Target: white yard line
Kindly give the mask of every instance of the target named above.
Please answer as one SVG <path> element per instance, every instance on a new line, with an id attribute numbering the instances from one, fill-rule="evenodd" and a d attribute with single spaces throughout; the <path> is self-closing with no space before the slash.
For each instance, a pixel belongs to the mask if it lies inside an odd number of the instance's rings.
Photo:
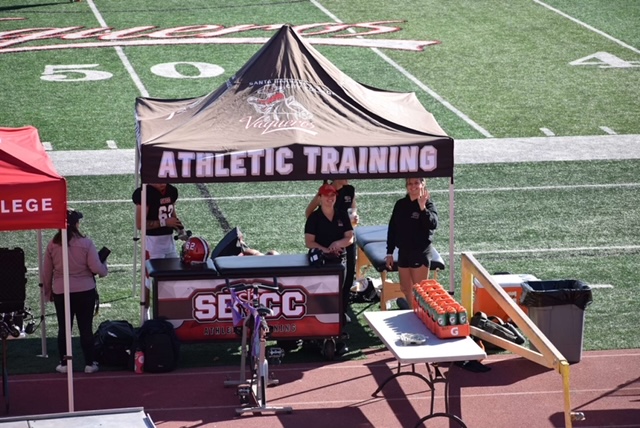
<path id="1" fill-rule="evenodd" d="M 149 97 L 149 94 L 135 70 L 125 54 L 121 47 L 114 47 L 117 54 L 134 83 L 143 97 Z M 99 23 L 103 27 L 109 27 L 104 19 L 100 13 L 93 0 L 87 0 L 87 3 L 91 9 L 95 17 Z"/>
<path id="2" fill-rule="evenodd" d="M 417 78 L 377 48 L 370 49 L 386 62 L 411 81 L 430 96 L 440 103 L 473 128 L 487 138 L 492 138 L 492 134 L 475 122 L 470 118 Z M 340 19 L 316 0 L 311 0 L 311 3 L 332 19 L 337 23 L 344 23 Z M 349 31 L 354 32 L 351 28 Z"/>
<path id="3" fill-rule="evenodd" d="M 599 128 L 605 132 L 610 135 L 616 135 L 617 133 L 610 128 L 605 126 L 600 126 Z"/>
<path id="4" fill-rule="evenodd" d="M 632 251 L 640 249 L 640 245 L 630 245 L 626 246 L 608 246 L 586 247 L 573 247 L 551 248 L 540 248 L 509 250 L 490 250 L 482 251 L 464 250 L 470 252 L 475 255 L 500 254 L 515 254 L 538 253 L 547 253 L 570 252 L 587 252 L 604 250 L 603 251 L 611 250 Z M 454 254 L 459 255 L 459 251 Z M 446 258 L 446 255 L 442 256 Z"/>
<path id="5" fill-rule="evenodd" d="M 576 23 L 583 27 L 604 37 L 623 47 L 624 47 L 640 55 L 640 49 L 636 48 L 625 43 L 604 32 L 593 27 L 563 12 L 539 0 L 532 0 L 536 3 Z"/>
<path id="6" fill-rule="evenodd" d="M 613 183 L 609 184 L 569 185 L 543 186 L 510 187 L 482 188 L 456 189 L 455 193 L 478 193 L 528 191 L 561 190 L 588 189 L 605 189 L 628 188 L 635 188 L 640 187 L 640 183 Z M 180 197 L 180 202 L 195 202 L 213 199 L 220 201 L 229 200 L 243 200 L 249 198 L 253 200 L 288 199 L 295 198 L 310 199 L 315 195 L 311 193 L 304 194 L 286 194 L 228 196 L 217 196 L 209 198 L 199 198 Z M 84 200 L 68 201 L 71 205 L 109 204 L 130 203 L 131 199 L 116 199 L 114 200 Z M 385 196 L 402 195 L 406 192 L 398 191 L 374 192 L 363 192 L 359 191 L 358 196 Z M 430 193 L 435 194 L 449 194 L 447 189 L 431 190 Z"/>

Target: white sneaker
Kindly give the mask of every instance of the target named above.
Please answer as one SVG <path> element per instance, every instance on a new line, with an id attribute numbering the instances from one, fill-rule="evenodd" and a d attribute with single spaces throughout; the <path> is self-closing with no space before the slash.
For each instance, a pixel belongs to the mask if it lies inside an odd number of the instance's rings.
<path id="1" fill-rule="evenodd" d="M 93 362 L 93 363 L 94 364 L 85 366 L 84 372 L 87 373 L 94 373 L 98 371 L 99 369 L 97 362 Z"/>
<path id="2" fill-rule="evenodd" d="M 68 370 L 66 365 L 64 365 L 58 364 L 55 370 L 60 373 L 66 374 Z"/>

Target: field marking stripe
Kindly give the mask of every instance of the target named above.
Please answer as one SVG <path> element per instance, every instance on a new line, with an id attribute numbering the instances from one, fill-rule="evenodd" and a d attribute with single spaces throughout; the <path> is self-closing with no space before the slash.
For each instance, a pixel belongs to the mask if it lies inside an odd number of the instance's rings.
<path id="1" fill-rule="evenodd" d="M 596 189 L 629 188 L 640 187 L 640 183 L 615 183 L 613 184 L 568 185 L 562 186 L 541 186 L 513 187 L 465 189 L 456 189 L 455 192 L 460 193 L 500 192 L 523 191 L 556 190 L 562 190 L 583 189 L 587 188 Z M 218 200 L 237 200 L 249 198 L 256 199 L 312 198 L 315 194 L 307 194 L 260 195 L 224 196 L 220 196 L 210 197 Z M 70 204 L 94 204 L 117 203 L 130 203 L 131 199 L 114 199 L 110 200 L 83 200 L 69 201 Z M 390 191 L 386 192 L 358 192 L 358 195 L 365 196 L 387 196 L 402 195 L 406 193 L 401 191 Z M 201 201 L 206 200 L 209 198 L 197 197 L 181 197 L 179 201 Z M 431 190 L 430 193 L 448 194 L 448 190 L 442 189 L 440 190 Z"/>
<path id="2" fill-rule="evenodd" d="M 640 245 L 629 245 L 627 246 L 608 246 L 586 247 L 560 248 L 540 248 L 516 250 L 492 250 L 476 251 L 467 249 L 460 251 L 455 251 L 454 255 L 459 256 L 464 252 L 474 254 L 472 255 L 509 254 L 551 253 L 582 252 L 599 252 L 612 250 L 625 251 L 631 251 L 640 250 Z M 133 267 L 133 263 L 117 264 L 110 263 L 109 268 L 129 268 Z M 613 288 L 613 285 L 607 284 L 597 284 L 590 287 L 604 289 Z M 38 267 L 28 267 L 27 271 L 38 271 Z M 448 259 L 448 254 L 443 254 L 442 257 Z M 135 265 L 140 267 L 140 262 Z"/>
<path id="3" fill-rule="evenodd" d="M 617 44 L 630 50 L 636 53 L 640 54 L 640 50 L 621 41 L 608 34 L 565 13 L 539 0 L 532 0 L 536 3 L 576 23 L 612 41 Z"/>
<path id="4" fill-rule="evenodd" d="M 149 94 L 141 80 L 139 76 L 136 72 L 123 50 L 120 46 L 113 47 L 117 54 L 134 83 L 143 97 L 149 97 Z M 101 26 L 106 28 L 109 27 L 96 6 L 95 5 L 93 0 L 87 0 L 87 3 L 91 9 L 95 17 Z"/>
<path id="5" fill-rule="evenodd" d="M 588 251 L 615 250 L 640 250 L 640 245 L 630 245 L 626 246 L 600 246 L 594 247 L 552 248 L 512 250 L 490 250 L 482 251 L 466 250 L 463 252 L 469 252 L 475 255 L 480 254 L 514 254 L 537 253 L 553 253 L 557 252 Z M 456 256 L 462 253 L 460 252 L 455 252 Z M 442 256 L 446 259 L 446 254 Z"/>
<path id="6" fill-rule="evenodd" d="M 605 132 L 610 135 L 616 135 L 617 133 L 610 128 L 606 126 L 600 126 L 599 128 Z"/>
<path id="7" fill-rule="evenodd" d="M 608 189 L 612 188 L 635 187 L 640 186 L 640 183 L 613 183 L 609 184 L 584 184 L 566 185 L 544 186 L 506 187 L 457 189 L 454 191 L 464 193 L 469 192 L 473 193 L 499 191 L 501 192 L 506 191 L 520 191 L 543 190 L 561 190 L 584 189 Z M 435 192 L 445 193 L 449 190 L 436 190 Z"/>
<path id="8" fill-rule="evenodd" d="M 372 48 L 370 49 L 386 62 L 419 87 L 430 96 L 440 103 L 473 128 L 487 138 L 493 138 L 492 134 L 478 124 L 466 115 L 413 75 L 377 48 Z M 344 23 L 341 20 L 316 0 L 311 0 L 311 3 L 336 22 L 339 23 Z"/>
<path id="9" fill-rule="evenodd" d="M 392 66 L 437 101 L 452 112 L 477 131 L 487 138 L 493 138 L 493 135 L 474 121 L 468 116 L 458 109 L 421 81 L 411 74 L 405 69 L 379 50 L 378 48 L 371 48 L 375 53 Z"/>

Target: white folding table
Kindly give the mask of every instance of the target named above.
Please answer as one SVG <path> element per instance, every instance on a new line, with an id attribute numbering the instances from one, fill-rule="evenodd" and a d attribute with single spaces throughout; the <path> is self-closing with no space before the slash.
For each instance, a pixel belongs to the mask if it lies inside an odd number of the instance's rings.
<path id="1" fill-rule="evenodd" d="M 449 413 L 448 383 L 450 375 L 450 369 L 446 377 L 439 371 L 438 363 L 452 363 L 458 361 L 480 360 L 486 358 L 486 353 L 469 337 L 450 339 L 440 339 L 427 329 L 423 322 L 418 318 L 412 310 L 365 312 L 364 316 L 370 326 L 398 361 L 397 371 L 385 380 L 371 396 L 375 397 L 390 380 L 406 375 L 418 377 L 427 383 L 431 391 L 431 405 L 430 414 L 418 421 L 416 428 L 429 418 L 444 417 L 457 421 L 462 427 L 467 427 L 458 416 Z M 445 413 L 434 413 L 435 383 L 445 383 Z M 426 343 L 418 345 L 404 345 L 400 338 L 402 333 L 419 334 L 426 337 Z M 424 363 L 427 368 L 429 379 L 415 371 L 415 364 Z M 411 371 L 400 371 L 403 364 L 411 364 Z"/>

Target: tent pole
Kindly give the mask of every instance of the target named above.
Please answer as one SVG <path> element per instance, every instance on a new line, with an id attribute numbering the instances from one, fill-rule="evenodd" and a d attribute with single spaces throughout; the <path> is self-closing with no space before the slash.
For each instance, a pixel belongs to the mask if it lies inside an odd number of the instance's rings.
<path id="1" fill-rule="evenodd" d="M 135 297 L 137 285 L 137 254 L 138 248 L 137 243 L 140 239 L 139 236 L 135 218 L 134 217 L 133 230 L 133 266 L 132 289 L 132 297 Z M 140 162 L 139 155 L 139 151 L 136 147 L 135 156 L 135 190 L 139 187 L 139 168 Z M 134 214 L 135 217 L 135 211 Z"/>
<path id="2" fill-rule="evenodd" d="M 47 347 L 46 320 L 45 308 L 46 304 L 44 296 L 44 291 L 42 277 L 43 264 L 42 243 L 42 231 L 38 229 L 37 234 L 38 262 L 38 266 L 40 295 L 40 320 L 41 342 L 41 353 L 38 357 L 48 358 Z"/>
<path id="3" fill-rule="evenodd" d="M 449 279 L 450 283 L 449 285 L 450 293 L 454 294 L 455 290 L 455 269 L 454 246 L 454 180 L 453 176 L 450 177 L 449 194 L 449 234 L 450 232 L 449 241 Z"/>
<path id="4" fill-rule="evenodd" d="M 136 293 L 137 283 L 137 253 L 138 249 L 137 244 L 137 239 L 140 239 L 135 236 L 135 232 L 134 231 L 133 246 L 133 267 L 132 290 L 132 297 L 135 297 Z M 136 227 L 134 223 L 134 228 Z"/>
<path id="5" fill-rule="evenodd" d="M 141 215 L 142 217 L 140 227 L 141 225 L 141 271 L 140 294 L 140 325 L 142 325 L 146 319 L 145 297 L 146 277 L 146 261 L 145 257 L 146 251 L 146 231 L 147 191 L 147 185 L 142 183 L 141 200 Z"/>
<path id="6" fill-rule="evenodd" d="M 69 407 L 69 412 L 74 412 L 73 370 L 72 345 L 72 331 L 71 327 L 70 306 L 69 266 L 68 247 L 68 236 L 66 226 L 61 230 L 62 234 L 63 278 L 64 284 L 65 327 L 66 343 L 66 350 L 64 358 L 67 364 L 68 401 Z"/>

